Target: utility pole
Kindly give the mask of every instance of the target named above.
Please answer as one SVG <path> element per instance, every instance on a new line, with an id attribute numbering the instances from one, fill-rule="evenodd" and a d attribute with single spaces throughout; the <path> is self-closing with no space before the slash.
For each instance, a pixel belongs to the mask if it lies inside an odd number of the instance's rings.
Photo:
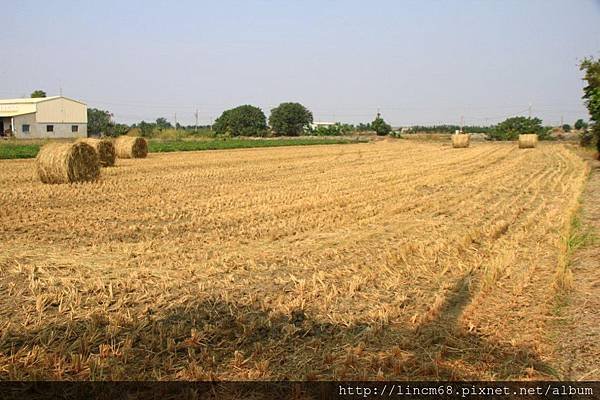
<path id="1" fill-rule="evenodd" d="M 561 114 L 561 119 L 560 126 L 561 128 L 564 124 L 564 118 Z"/>
<path id="2" fill-rule="evenodd" d="M 464 132 L 463 131 L 464 121 L 464 116 L 461 115 L 460 120 L 460 133 Z"/>
<path id="3" fill-rule="evenodd" d="M 198 110 L 196 107 L 196 110 L 194 114 L 195 118 L 195 130 L 197 133 L 198 129 Z"/>
<path id="4" fill-rule="evenodd" d="M 532 104 L 533 103 L 529 102 L 528 113 L 528 117 L 531 118 L 532 110 Z"/>
<path id="5" fill-rule="evenodd" d="M 178 114 L 174 113 L 174 117 L 175 129 L 177 129 L 177 115 Z"/>

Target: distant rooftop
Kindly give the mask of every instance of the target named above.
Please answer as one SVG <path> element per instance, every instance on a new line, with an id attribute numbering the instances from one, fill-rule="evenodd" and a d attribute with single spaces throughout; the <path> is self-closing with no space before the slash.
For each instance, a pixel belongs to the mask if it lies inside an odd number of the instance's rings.
<path id="1" fill-rule="evenodd" d="M 27 98 L 5 99 L 0 99 L 0 104 L 34 104 L 45 101 L 54 99 L 63 98 L 74 101 L 84 104 L 83 102 L 73 99 L 62 96 L 48 96 L 50 97 L 32 98 Z"/>
<path id="2" fill-rule="evenodd" d="M 6 99 L 0 99 L 0 104 L 24 104 L 37 103 L 43 101 L 45 101 L 51 99 L 55 99 L 60 97 L 62 96 L 49 96 L 51 97 L 32 98 L 28 98 Z"/>

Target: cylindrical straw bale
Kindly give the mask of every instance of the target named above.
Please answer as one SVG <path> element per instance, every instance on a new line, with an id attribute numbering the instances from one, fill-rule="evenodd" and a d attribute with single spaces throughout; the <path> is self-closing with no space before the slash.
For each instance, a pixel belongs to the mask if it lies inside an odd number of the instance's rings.
<path id="1" fill-rule="evenodd" d="M 99 158 L 101 167 L 107 167 L 115 165 L 116 153 L 115 146 L 110 140 L 104 139 L 87 138 L 85 139 L 81 139 L 81 141 L 86 143 L 93 147 L 97 151 Z"/>
<path id="2" fill-rule="evenodd" d="M 37 173 L 43 183 L 67 183 L 93 181 L 99 177 L 100 171 L 100 166 L 98 154 L 94 148 L 88 144 L 83 142 L 77 142 L 73 143 L 50 143 L 43 146 L 36 157 Z"/>
<path id="3" fill-rule="evenodd" d="M 115 146 L 117 157 L 122 158 L 145 158 L 148 152 L 148 148 L 147 141 L 143 138 L 139 137 L 123 136 L 119 136 L 115 141 Z"/>
<path id="4" fill-rule="evenodd" d="M 453 148 L 464 148 L 469 147 L 470 138 L 470 134 L 453 134 L 452 137 L 452 142 Z"/>
<path id="5" fill-rule="evenodd" d="M 521 134 L 523 135 L 519 135 L 519 148 L 535 148 L 537 144 L 538 140 L 538 136 L 535 134 Z"/>

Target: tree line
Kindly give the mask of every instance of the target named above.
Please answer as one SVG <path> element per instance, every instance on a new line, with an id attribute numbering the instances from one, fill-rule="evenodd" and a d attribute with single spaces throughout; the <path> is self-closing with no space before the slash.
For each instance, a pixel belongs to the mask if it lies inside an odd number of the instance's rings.
<path id="1" fill-rule="evenodd" d="M 205 130 L 209 128 L 217 135 L 224 136 L 255 136 L 259 137 L 270 136 L 299 136 L 304 135 L 335 136 L 348 134 L 359 131 L 373 131 L 379 135 L 388 135 L 392 130 L 391 126 L 383 120 L 379 113 L 371 123 L 357 125 L 337 123 L 330 125 L 313 126 L 313 114 L 309 109 L 300 103 L 292 102 L 285 102 L 272 109 L 268 119 L 260 108 L 252 105 L 243 105 L 224 111 L 215 121 L 213 125 L 199 126 L 183 126 L 178 123 L 174 126 L 164 118 L 159 118 L 154 122 L 143 121 L 130 125 L 114 123 L 112 119 L 113 115 L 109 111 L 92 108 L 88 108 L 88 134 L 93 135 L 119 136 L 125 134 L 131 129 L 138 129 L 141 136 L 150 137 L 159 132 L 172 129 L 181 130 L 192 132 L 201 129 Z"/>
<path id="2" fill-rule="evenodd" d="M 174 126 L 164 118 L 159 118 L 154 122 L 143 121 L 130 125 L 113 123 L 111 114 L 106 110 L 88 109 L 88 132 L 92 135 L 118 136 L 125 134 L 131 129 L 138 129 L 141 136 L 151 137 L 167 130 L 185 131 L 192 134 L 199 129 L 203 131 L 211 130 L 214 135 L 226 137 L 243 136 L 257 137 L 274 136 L 299 136 L 303 135 L 332 136 L 347 135 L 360 132 L 373 132 L 380 136 L 391 135 L 398 137 L 403 133 L 453 133 L 457 131 L 465 133 L 485 133 L 490 140 L 516 140 L 521 133 L 536 133 L 542 140 L 551 139 L 550 132 L 554 127 L 544 126 L 539 118 L 518 116 L 509 118 L 498 124 L 491 126 L 461 126 L 451 124 L 430 126 L 416 125 L 394 132 L 389 124 L 378 113 L 372 122 L 354 125 L 339 123 L 313 126 L 313 116 L 310 110 L 298 103 L 283 103 L 271 110 L 268 120 L 261 108 L 250 105 L 244 105 L 224 111 L 212 126 L 185 126 L 178 123 Z M 574 128 L 583 131 L 582 139 L 585 135 L 587 123 L 580 119 L 574 123 Z M 568 133 L 571 129 L 571 125 L 565 124 L 561 128 Z"/>

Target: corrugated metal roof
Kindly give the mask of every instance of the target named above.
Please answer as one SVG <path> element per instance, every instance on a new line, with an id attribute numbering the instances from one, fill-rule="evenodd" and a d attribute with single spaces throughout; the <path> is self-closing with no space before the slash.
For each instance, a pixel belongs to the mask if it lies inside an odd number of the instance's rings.
<path id="1" fill-rule="evenodd" d="M 13 116 L 27 114 L 36 112 L 36 103 L 0 103 L 0 117 L 11 117 Z"/>
<path id="2" fill-rule="evenodd" d="M 85 103 L 62 96 L 50 96 L 52 97 L 36 98 L 29 98 L 7 99 L 0 99 L 0 117 L 10 117 L 27 114 L 34 113 L 37 111 L 37 104 L 43 102 L 62 98 L 68 100 L 76 102 L 85 105 Z"/>
<path id="3" fill-rule="evenodd" d="M 26 112 L 22 111 L 10 112 L 4 112 L 0 111 L 0 117 L 12 117 L 20 115 L 31 114 L 29 113 L 33 113 L 36 111 Z"/>
<path id="4" fill-rule="evenodd" d="M 27 98 L 5 99 L 0 99 L 0 104 L 36 104 L 42 102 L 61 98 L 72 101 L 82 104 L 87 105 L 84 102 L 70 98 L 62 96 L 48 96 L 50 97 L 36 98 Z"/>
<path id="5" fill-rule="evenodd" d="M 36 98 L 28 98 L 6 99 L 0 99 L 0 104 L 33 104 L 48 100 L 60 98 L 60 96 L 50 96 L 52 97 Z"/>

